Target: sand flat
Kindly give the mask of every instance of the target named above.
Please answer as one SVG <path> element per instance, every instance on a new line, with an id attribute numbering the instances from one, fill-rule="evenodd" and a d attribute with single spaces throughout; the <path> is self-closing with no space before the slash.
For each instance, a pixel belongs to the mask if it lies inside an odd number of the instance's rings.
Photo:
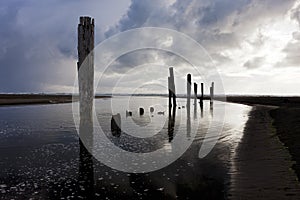
<path id="1" fill-rule="evenodd" d="M 288 151 L 280 141 L 272 124 L 272 119 L 269 114 L 271 108 L 262 106 L 255 106 L 250 114 L 249 120 L 246 125 L 244 135 L 233 159 L 233 164 L 231 170 L 231 180 L 228 195 L 228 199 L 300 199 L 300 186 L 296 175 L 294 171 L 291 167 L 293 163 L 290 155 Z"/>

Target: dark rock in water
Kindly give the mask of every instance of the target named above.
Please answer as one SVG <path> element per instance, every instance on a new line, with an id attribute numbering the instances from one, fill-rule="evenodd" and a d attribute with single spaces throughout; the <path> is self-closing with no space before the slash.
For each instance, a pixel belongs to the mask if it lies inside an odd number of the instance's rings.
<path id="1" fill-rule="evenodd" d="M 126 110 L 126 117 L 131 116 L 132 116 L 132 111 L 130 111 Z"/>
<path id="2" fill-rule="evenodd" d="M 154 107 L 150 107 L 150 112 L 153 113 L 154 111 Z"/>
<path id="3" fill-rule="evenodd" d="M 182 106 L 182 108 L 185 108 L 185 106 Z"/>
<path id="4" fill-rule="evenodd" d="M 164 115 L 164 111 L 161 111 L 156 114 L 160 115 Z"/>
<path id="5" fill-rule="evenodd" d="M 115 115 L 112 115 L 111 124 L 111 131 L 113 136 L 120 136 L 121 132 L 121 117 L 119 113 Z"/>
<path id="6" fill-rule="evenodd" d="M 178 109 L 181 109 L 181 107 L 178 107 Z"/>
<path id="7" fill-rule="evenodd" d="M 144 114 L 144 108 L 139 108 L 139 112 L 141 116 L 142 115 Z"/>

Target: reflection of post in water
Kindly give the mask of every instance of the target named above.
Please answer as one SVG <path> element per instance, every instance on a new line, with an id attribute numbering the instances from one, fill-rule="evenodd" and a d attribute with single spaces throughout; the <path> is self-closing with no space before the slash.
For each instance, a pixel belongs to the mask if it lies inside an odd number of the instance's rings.
<path id="1" fill-rule="evenodd" d="M 191 126 L 190 111 L 190 104 L 187 104 L 187 126 L 186 124 L 187 130 L 187 138 L 190 138 L 191 136 Z"/>
<path id="2" fill-rule="evenodd" d="M 79 168 L 78 187 L 78 194 L 86 199 L 93 199 L 94 195 L 94 176 L 93 161 L 93 157 L 85 147 L 85 146 L 80 139 L 79 141 L 80 145 L 80 153 Z"/>
<path id="3" fill-rule="evenodd" d="M 213 118 L 213 107 L 214 93 L 214 82 L 212 82 L 210 89 L 210 113 Z"/>
<path id="4" fill-rule="evenodd" d="M 210 114 L 212 118 L 213 116 L 213 106 L 210 106 Z"/>
<path id="5" fill-rule="evenodd" d="M 168 126 L 168 132 L 169 142 L 171 142 L 173 140 L 174 134 L 175 121 L 176 115 L 176 107 L 173 107 L 172 111 L 172 115 L 169 115 Z"/>
<path id="6" fill-rule="evenodd" d="M 79 171 L 78 184 L 79 188 L 78 189 L 79 195 L 86 199 L 93 199 L 94 193 L 93 187 L 94 185 L 94 180 L 93 163 L 92 156 L 89 152 L 87 148 L 92 149 L 93 143 L 93 124 L 92 113 L 93 109 L 94 83 L 94 57 L 93 53 L 94 45 L 94 20 L 89 17 L 80 17 L 80 22 L 78 26 L 78 61 L 77 65 L 78 69 L 79 93 L 80 111 L 80 122 L 79 133 L 80 137 L 79 141 L 80 149 Z"/>

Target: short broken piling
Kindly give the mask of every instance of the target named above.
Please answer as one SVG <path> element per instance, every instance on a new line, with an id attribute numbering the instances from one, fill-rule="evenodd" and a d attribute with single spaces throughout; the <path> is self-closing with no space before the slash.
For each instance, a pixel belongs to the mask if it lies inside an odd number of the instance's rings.
<path id="1" fill-rule="evenodd" d="M 117 114 L 112 116 L 111 121 L 111 131 L 113 136 L 120 136 L 121 132 L 121 117 L 119 113 Z"/>
<path id="2" fill-rule="evenodd" d="M 142 108 L 139 108 L 139 113 L 140 115 L 144 115 L 144 108 L 140 107 Z"/>

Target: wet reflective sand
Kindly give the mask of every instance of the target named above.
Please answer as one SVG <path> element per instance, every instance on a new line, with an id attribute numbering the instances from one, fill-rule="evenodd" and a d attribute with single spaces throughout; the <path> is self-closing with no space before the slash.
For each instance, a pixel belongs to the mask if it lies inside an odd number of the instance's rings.
<path id="1" fill-rule="evenodd" d="M 214 125 L 224 127 L 217 144 L 207 156 L 201 159 L 199 157 L 199 151 L 206 133 L 211 124 L 212 119 L 224 108 L 221 103 L 216 102 L 212 111 L 206 103 L 204 107 L 202 114 L 198 105 L 196 112 L 192 108 L 188 117 L 184 100 L 179 100 L 175 118 L 169 118 L 167 109 L 167 99 L 161 98 L 147 98 L 137 97 L 130 105 L 133 112 L 132 118 L 126 118 L 125 108 L 121 104 L 123 98 L 115 98 L 116 104 L 114 113 L 120 112 L 122 119 L 122 129 L 127 130 L 118 137 L 114 137 L 110 130 L 111 110 L 109 101 L 101 99 L 96 101 L 97 116 L 105 133 L 112 143 L 126 151 L 139 152 L 151 152 L 156 149 L 163 149 L 167 152 L 175 150 L 171 144 L 177 134 L 183 134 L 186 141 L 192 136 L 192 128 L 199 125 L 193 143 L 181 157 L 166 167 L 153 172 L 140 174 L 128 173 L 112 169 L 89 155 L 79 141 L 72 117 L 71 104 L 17 107 L 2 107 L 0 119 L 1 132 L 0 172 L 0 199 L 76 199 L 80 198 L 111 199 L 200 199 L 224 199 L 227 195 L 231 177 L 230 170 L 232 165 L 231 161 L 242 136 L 244 126 L 248 118 L 250 107 L 236 104 L 226 104 L 226 119 Z M 150 137 L 144 138 L 138 137 L 141 132 L 134 132 L 133 124 L 138 124 L 141 128 L 146 127 L 150 130 L 144 132 Z M 136 107 L 142 104 L 145 108 L 145 115 L 141 117 L 137 115 Z M 161 105 L 155 108 L 155 113 L 151 115 L 148 105 Z M 159 126 L 163 128 L 156 134 L 151 137 L 151 132 Z M 156 111 L 166 111 L 165 115 L 158 115 Z M 151 125 L 153 121 L 160 126 Z"/>

